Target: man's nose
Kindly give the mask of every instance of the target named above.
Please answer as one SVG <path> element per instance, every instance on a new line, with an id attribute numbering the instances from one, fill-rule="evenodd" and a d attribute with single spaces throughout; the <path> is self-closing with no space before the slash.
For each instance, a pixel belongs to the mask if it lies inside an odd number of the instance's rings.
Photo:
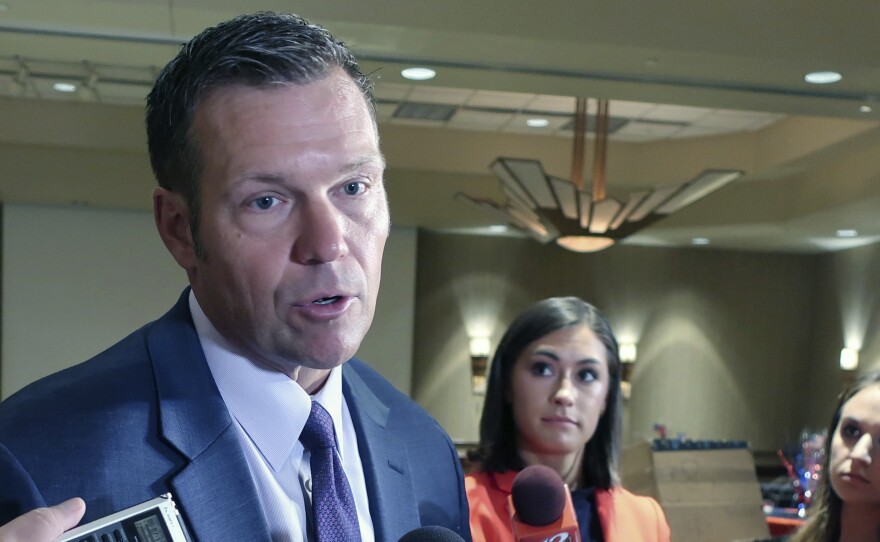
<path id="1" fill-rule="evenodd" d="M 297 229 L 291 258 L 298 263 L 306 265 L 331 262 L 339 259 L 347 255 L 348 249 L 345 238 L 345 217 L 331 202 L 325 199 L 310 200 L 304 203 L 295 226 Z"/>

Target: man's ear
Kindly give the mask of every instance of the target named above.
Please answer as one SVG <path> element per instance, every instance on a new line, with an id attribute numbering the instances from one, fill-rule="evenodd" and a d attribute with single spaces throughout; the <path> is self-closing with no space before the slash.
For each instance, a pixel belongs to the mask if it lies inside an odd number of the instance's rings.
<path id="1" fill-rule="evenodd" d="M 154 217 L 158 232 L 166 247 L 180 266 L 186 270 L 188 275 L 194 272 L 198 261 L 190 228 L 188 207 L 182 196 L 177 193 L 158 186 L 153 193 L 153 205 Z"/>

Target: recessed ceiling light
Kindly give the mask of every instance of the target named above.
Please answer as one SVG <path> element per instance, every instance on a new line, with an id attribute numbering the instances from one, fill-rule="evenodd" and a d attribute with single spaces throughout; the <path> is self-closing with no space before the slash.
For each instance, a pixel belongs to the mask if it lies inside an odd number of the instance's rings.
<path id="1" fill-rule="evenodd" d="M 860 105 L 859 111 L 863 113 L 869 113 L 873 110 L 871 106 L 867 105 L 862 105 L 861 107 Z"/>
<path id="2" fill-rule="evenodd" d="M 432 69 L 424 67 L 412 67 L 401 70 L 401 75 L 407 79 L 420 81 L 433 79 L 436 75 L 436 71 Z"/>
<path id="3" fill-rule="evenodd" d="M 488 231 L 494 233 L 503 233 L 507 231 L 508 229 L 506 225 L 492 225 L 488 227 Z"/>
<path id="4" fill-rule="evenodd" d="M 858 236 L 857 230 L 851 229 L 840 229 L 836 231 L 836 237 L 849 238 Z"/>
<path id="5" fill-rule="evenodd" d="M 77 91 L 77 87 L 74 83 L 58 82 L 53 85 L 53 89 L 59 92 L 67 93 L 71 93 Z"/>
<path id="6" fill-rule="evenodd" d="M 696 237 L 691 240 L 691 244 L 694 245 L 707 245 L 711 242 L 708 238 L 702 237 Z"/>
<path id="7" fill-rule="evenodd" d="M 839 73 L 834 71 L 817 71 L 808 73 L 804 77 L 805 81 L 812 84 L 828 84 L 835 83 L 841 80 L 843 76 Z"/>
<path id="8" fill-rule="evenodd" d="M 526 125 L 529 127 L 538 128 L 547 127 L 549 124 L 549 120 L 545 118 L 531 118 L 526 120 Z"/>

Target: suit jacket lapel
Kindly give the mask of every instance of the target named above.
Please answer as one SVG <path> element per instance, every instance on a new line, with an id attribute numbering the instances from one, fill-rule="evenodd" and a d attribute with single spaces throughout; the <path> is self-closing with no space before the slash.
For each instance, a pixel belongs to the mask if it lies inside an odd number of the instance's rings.
<path id="1" fill-rule="evenodd" d="M 420 526 L 420 520 L 413 489 L 405 441 L 387 428 L 390 410 L 372 391 L 349 361 L 343 367 L 343 391 L 355 428 L 370 504 L 370 510 L 377 540 L 397 540 L 406 533 Z"/>
<path id="2" fill-rule="evenodd" d="M 160 411 L 159 427 L 162 437 L 190 462 L 170 480 L 173 495 L 190 532 L 199 540 L 209 542 L 220 540 L 269 540 L 268 528 L 261 512 L 261 505 L 236 433 L 227 409 L 214 382 L 192 322 L 188 306 L 188 288 L 173 309 L 153 325 L 147 336 L 147 346 L 154 366 Z"/>

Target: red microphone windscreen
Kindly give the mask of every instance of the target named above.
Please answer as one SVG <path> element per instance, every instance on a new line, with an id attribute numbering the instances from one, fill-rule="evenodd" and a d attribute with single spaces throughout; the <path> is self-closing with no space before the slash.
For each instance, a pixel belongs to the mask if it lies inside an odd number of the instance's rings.
<path id="1" fill-rule="evenodd" d="M 547 466 L 539 465 L 535 465 L 524 468 L 514 479 L 511 496 L 516 512 L 520 520 L 528 525 L 539 526 L 547 525 L 559 519 L 562 515 L 566 502 L 566 488 L 564 482 L 556 471 Z"/>

